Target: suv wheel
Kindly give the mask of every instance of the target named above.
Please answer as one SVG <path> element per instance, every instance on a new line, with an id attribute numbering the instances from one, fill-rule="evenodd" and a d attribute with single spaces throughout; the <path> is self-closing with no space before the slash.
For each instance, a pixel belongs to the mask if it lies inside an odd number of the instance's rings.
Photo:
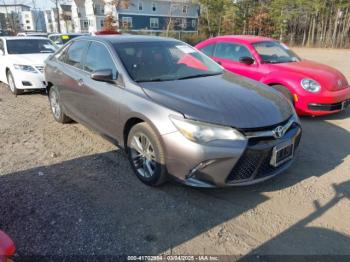
<path id="1" fill-rule="evenodd" d="M 49 99 L 51 111 L 54 118 L 57 122 L 62 123 L 66 123 L 71 122 L 71 119 L 67 116 L 64 113 L 60 104 L 58 92 L 56 88 L 55 87 L 51 87 L 51 88 L 49 91 Z"/>
<path id="2" fill-rule="evenodd" d="M 154 131 L 148 124 L 143 122 L 136 125 L 131 129 L 128 136 L 127 145 L 127 149 L 128 157 L 134 172 L 141 181 L 146 184 L 152 186 L 156 186 L 161 184 L 165 182 L 167 177 L 167 173 L 165 163 L 164 151 L 159 139 L 157 135 Z"/>
<path id="3" fill-rule="evenodd" d="M 9 87 L 12 93 L 17 96 L 18 95 L 22 94 L 23 92 L 23 90 L 19 89 L 16 88 L 16 85 L 12 74 L 11 71 L 8 71 L 7 74 L 7 79 Z"/>

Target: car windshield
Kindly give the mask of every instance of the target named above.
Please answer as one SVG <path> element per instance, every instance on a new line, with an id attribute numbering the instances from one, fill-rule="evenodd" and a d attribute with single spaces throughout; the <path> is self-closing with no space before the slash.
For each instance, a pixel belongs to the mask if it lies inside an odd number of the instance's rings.
<path id="1" fill-rule="evenodd" d="M 280 63 L 297 62 L 301 60 L 296 54 L 285 45 L 281 43 L 274 41 L 266 41 L 262 42 L 258 42 L 253 44 L 254 47 L 260 56 L 263 62 L 268 63 Z"/>
<path id="2" fill-rule="evenodd" d="M 156 41 L 154 42 L 145 42 L 123 43 L 114 44 L 114 47 L 124 66 L 133 80 L 137 82 L 167 81 L 202 77 L 215 75 L 223 73 L 223 69 L 212 60 L 205 55 L 188 45 L 177 41 Z"/>
<path id="3" fill-rule="evenodd" d="M 7 40 L 7 48 L 8 54 L 25 54 L 44 53 L 52 53 L 56 51 L 56 47 L 54 46 L 50 40 L 40 39 L 16 39 L 12 40 Z"/>

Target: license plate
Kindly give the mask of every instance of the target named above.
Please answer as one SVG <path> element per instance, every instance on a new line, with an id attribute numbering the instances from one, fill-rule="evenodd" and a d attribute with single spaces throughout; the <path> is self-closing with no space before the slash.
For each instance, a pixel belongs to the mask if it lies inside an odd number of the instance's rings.
<path id="1" fill-rule="evenodd" d="M 347 107 L 349 103 L 347 100 L 342 102 L 341 110 L 345 110 Z"/>
<path id="2" fill-rule="evenodd" d="M 294 144 L 292 141 L 288 141 L 284 143 L 278 145 L 273 148 L 272 155 L 270 163 L 272 166 L 277 167 L 282 164 L 293 158 L 294 152 Z"/>

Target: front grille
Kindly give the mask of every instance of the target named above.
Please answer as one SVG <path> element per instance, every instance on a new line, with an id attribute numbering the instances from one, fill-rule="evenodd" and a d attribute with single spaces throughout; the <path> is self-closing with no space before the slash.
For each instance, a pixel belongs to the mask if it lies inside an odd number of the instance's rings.
<path id="1" fill-rule="evenodd" d="M 44 71 L 44 66 L 35 66 L 35 67 L 39 72 L 43 73 Z"/>
<path id="2" fill-rule="evenodd" d="M 227 178 L 226 182 L 230 183 L 235 182 L 241 182 L 245 180 L 259 179 L 265 177 L 272 175 L 277 171 L 287 165 L 291 160 L 277 167 L 270 165 L 270 161 L 272 156 L 272 151 L 273 147 L 277 145 L 278 141 L 274 140 L 266 141 L 266 139 L 261 139 L 260 142 L 255 139 L 250 141 L 247 148 L 234 167 Z M 297 134 L 294 141 L 294 148 L 297 149 L 300 141 L 301 136 L 301 132 L 297 133 L 295 125 L 286 135 L 291 137 Z"/>

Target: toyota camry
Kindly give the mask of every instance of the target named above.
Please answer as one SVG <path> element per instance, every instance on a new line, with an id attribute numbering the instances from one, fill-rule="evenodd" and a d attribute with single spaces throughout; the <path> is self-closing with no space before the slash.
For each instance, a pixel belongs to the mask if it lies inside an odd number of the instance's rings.
<path id="1" fill-rule="evenodd" d="M 294 159 L 301 135 L 300 123 L 291 103 L 280 93 L 258 82 L 228 72 L 208 57 L 194 48 L 178 40 L 157 37 L 137 36 L 87 36 L 73 40 L 46 61 L 45 73 L 51 109 L 56 121 L 64 123 L 74 120 L 87 126 L 126 151 L 132 168 L 137 177 L 147 185 L 158 185 L 172 177 L 185 184 L 200 187 L 218 187 L 253 184 L 265 180 L 283 172 L 290 166 Z"/>

